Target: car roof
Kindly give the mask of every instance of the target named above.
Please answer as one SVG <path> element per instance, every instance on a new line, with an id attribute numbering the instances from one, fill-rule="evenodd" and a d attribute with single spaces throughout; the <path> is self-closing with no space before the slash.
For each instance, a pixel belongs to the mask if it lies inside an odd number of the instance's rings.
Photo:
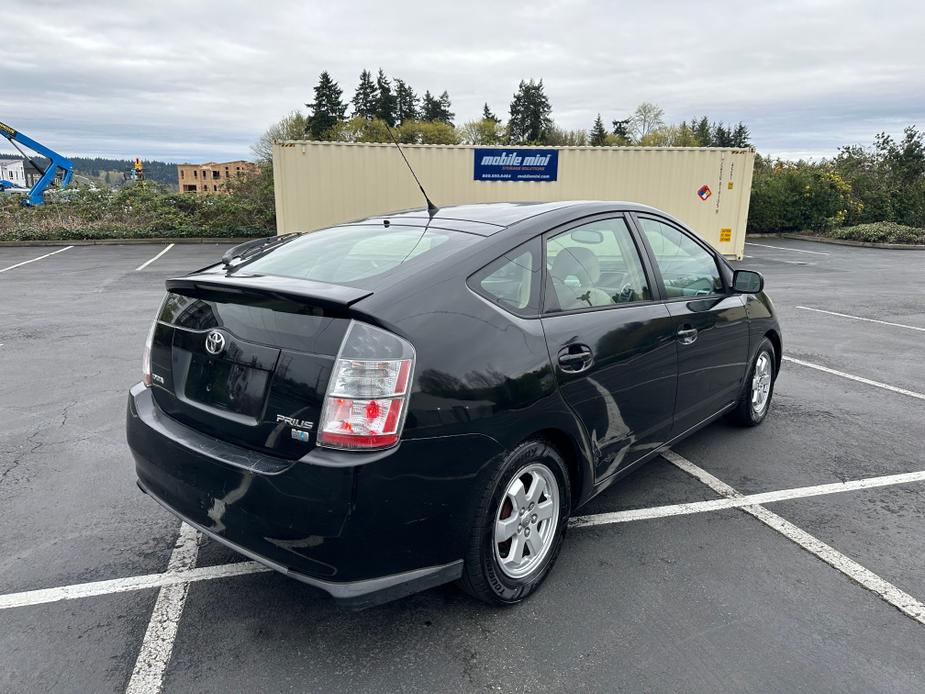
<path id="1" fill-rule="evenodd" d="M 352 223 L 381 223 L 386 220 L 392 223 L 408 223 L 416 225 L 429 220 L 436 227 L 447 228 L 483 236 L 490 236 L 514 224 L 543 214 L 568 208 L 578 216 L 616 210 L 660 212 L 654 208 L 632 202 L 620 201 L 569 200 L 550 202 L 502 202 L 445 206 L 439 209 L 431 218 L 425 207 L 374 216 Z"/>

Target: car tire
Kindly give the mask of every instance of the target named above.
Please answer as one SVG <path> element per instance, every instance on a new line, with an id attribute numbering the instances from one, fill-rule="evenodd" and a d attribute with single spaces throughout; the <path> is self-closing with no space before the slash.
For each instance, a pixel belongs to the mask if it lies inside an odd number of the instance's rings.
<path id="1" fill-rule="evenodd" d="M 560 453 L 545 441 L 528 441 L 520 445 L 507 456 L 486 488 L 478 507 L 459 585 L 469 594 L 487 603 L 495 605 L 512 605 L 521 601 L 538 588 L 556 561 L 563 542 L 571 507 L 571 488 L 568 470 Z"/>
<path id="2" fill-rule="evenodd" d="M 736 406 L 728 415 L 728 419 L 737 425 L 749 427 L 761 424 L 766 417 L 770 409 L 776 376 L 776 362 L 774 346 L 766 337 L 760 344 L 751 365 L 739 401 Z"/>

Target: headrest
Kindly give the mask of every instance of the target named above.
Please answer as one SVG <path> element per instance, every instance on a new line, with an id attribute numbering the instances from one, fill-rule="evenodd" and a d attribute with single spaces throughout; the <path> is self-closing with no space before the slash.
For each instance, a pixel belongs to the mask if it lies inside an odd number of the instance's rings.
<path id="1" fill-rule="evenodd" d="M 600 264 L 596 255 L 590 249 L 579 247 L 568 247 L 560 250 L 554 260 L 550 272 L 554 278 L 564 282 L 570 276 L 576 277 L 581 287 L 590 287 L 595 285 L 600 276 Z"/>

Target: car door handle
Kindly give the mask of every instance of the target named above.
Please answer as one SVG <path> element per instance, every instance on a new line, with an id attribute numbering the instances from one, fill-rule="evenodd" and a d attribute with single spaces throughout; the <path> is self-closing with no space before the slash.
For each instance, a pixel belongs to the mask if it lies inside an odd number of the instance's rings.
<path id="1" fill-rule="evenodd" d="M 579 344 L 573 344 L 559 349 L 558 358 L 558 362 L 562 370 L 571 373 L 578 373 L 590 368 L 593 362 L 593 352 L 588 346 Z"/>
<path id="2" fill-rule="evenodd" d="M 693 343 L 697 340 L 698 334 L 698 330 L 695 328 L 681 328 L 676 333 L 679 341 L 681 344 L 688 345 Z"/>

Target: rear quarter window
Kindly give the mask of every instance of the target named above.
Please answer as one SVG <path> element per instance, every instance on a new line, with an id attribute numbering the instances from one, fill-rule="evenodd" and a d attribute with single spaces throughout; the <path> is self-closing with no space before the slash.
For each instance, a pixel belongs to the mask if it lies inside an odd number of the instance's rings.
<path id="1" fill-rule="evenodd" d="M 367 279 L 387 275 L 402 266 L 410 264 L 423 264 L 443 258 L 476 241 L 478 237 L 451 230 L 399 225 L 356 225 L 329 228 L 303 235 L 235 268 L 235 272 L 274 275 L 341 284 L 363 283 Z"/>
<path id="2" fill-rule="evenodd" d="M 471 289 L 491 302 L 517 315 L 537 315 L 539 305 L 539 289 L 541 278 L 541 270 L 540 239 L 534 239 L 509 252 L 493 261 L 472 276 L 468 283 Z"/>

